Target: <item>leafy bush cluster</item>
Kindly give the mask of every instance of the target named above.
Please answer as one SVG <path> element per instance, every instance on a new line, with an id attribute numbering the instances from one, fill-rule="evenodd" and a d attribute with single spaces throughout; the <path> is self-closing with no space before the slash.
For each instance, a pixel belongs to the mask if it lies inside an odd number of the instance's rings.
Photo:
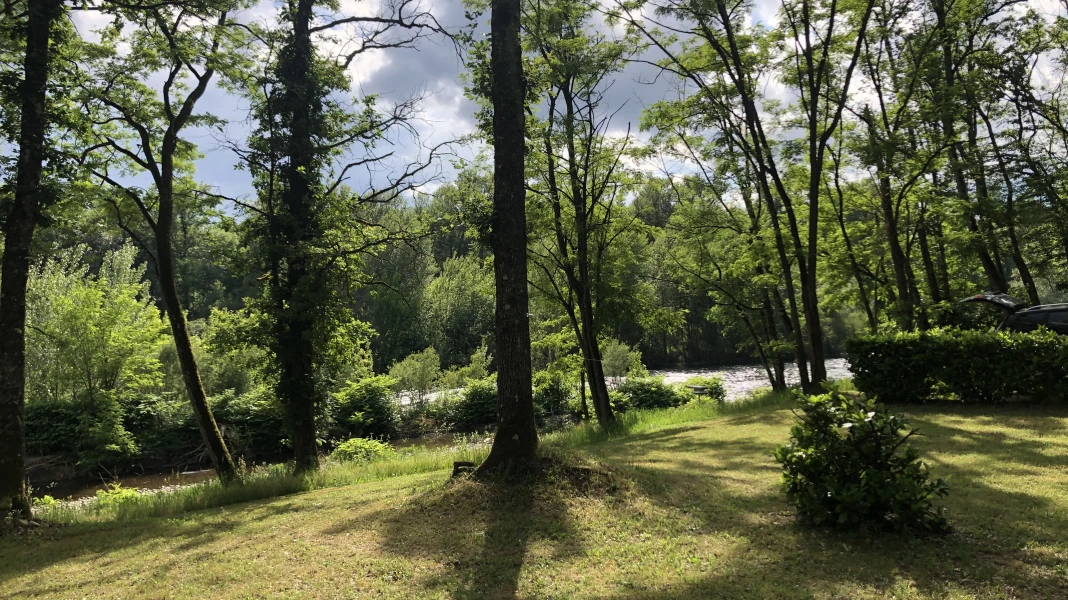
<path id="1" fill-rule="evenodd" d="M 395 450 L 388 444 L 378 440 L 367 438 L 353 438 L 339 444 L 330 455 L 331 459 L 340 462 L 351 462 L 364 463 L 387 458 L 395 454 Z"/>
<path id="2" fill-rule="evenodd" d="M 616 410 L 622 412 L 631 409 L 656 409 L 680 406 L 690 400 L 687 396 L 666 384 L 659 378 L 643 378 L 631 377 L 617 387 L 616 391 L 620 395 L 615 398 L 618 405 L 612 406 Z"/>
<path id="3" fill-rule="evenodd" d="M 548 419 L 569 416 L 571 400 L 574 395 L 571 382 L 567 381 L 565 374 L 557 370 L 545 370 L 534 373 L 533 382 L 534 387 L 533 394 L 535 409 L 539 422 L 544 422 Z"/>
<path id="4" fill-rule="evenodd" d="M 391 366 L 389 374 L 394 383 L 394 391 L 398 393 L 409 393 L 413 403 L 423 403 L 435 387 L 441 374 L 440 361 L 438 354 L 432 346 L 420 352 L 412 354 Z"/>
<path id="5" fill-rule="evenodd" d="M 465 387 L 468 381 L 483 379 L 489 375 L 489 368 L 492 359 L 485 345 L 480 345 L 469 359 L 467 365 L 456 365 L 446 370 L 442 371 L 437 382 L 437 387 L 442 390 L 451 390 Z"/>
<path id="6" fill-rule="evenodd" d="M 480 380 L 470 382 L 456 403 L 452 406 L 453 422 L 456 429 L 467 432 L 482 430 L 495 424 L 497 420 L 497 400 L 496 377 L 492 376 Z"/>
<path id="7" fill-rule="evenodd" d="M 847 340 L 846 345 L 854 383 L 858 389 L 885 402 L 915 402 L 936 399 L 948 399 L 969 402 L 1002 402 L 1021 396 L 1043 399 L 1051 398 L 1061 400 L 1068 398 L 1068 338 L 1043 329 L 1032 333 L 1001 332 L 996 333 L 950 329 L 863 336 Z"/>
<path id="8" fill-rule="evenodd" d="M 167 335 L 160 311 L 153 305 L 144 276 L 146 264 L 136 264 L 136 250 L 130 245 L 106 254 L 97 273 L 91 275 L 82 248 L 68 251 L 33 268 L 27 291 L 27 445 L 30 452 L 51 453 L 60 449 L 86 469 L 101 463 L 114 464 L 131 458 L 141 452 L 141 444 L 124 422 L 130 407 L 163 391 L 159 355 Z"/>
<path id="9" fill-rule="evenodd" d="M 648 373 L 642 361 L 640 351 L 616 339 L 612 338 L 601 343 L 602 365 L 605 377 L 612 380 L 618 381 L 624 377 L 631 377 L 642 378 L 647 377 Z"/>
<path id="10" fill-rule="evenodd" d="M 789 499 L 796 504 L 800 519 L 807 524 L 843 529 L 860 528 L 941 531 L 947 526 L 944 512 L 935 502 L 949 492 L 943 479 L 931 480 L 926 467 L 908 442 L 915 430 L 904 433 L 908 425 L 903 416 L 889 413 L 882 404 L 833 392 L 825 395 L 798 398 L 799 422 L 792 428 L 790 442 L 777 448 L 775 455 L 783 470 L 783 488 Z"/>
<path id="11" fill-rule="evenodd" d="M 339 439 L 358 438 L 363 437 L 392 438 L 397 432 L 397 416 L 396 404 L 391 392 L 394 380 L 387 376 L 375 376 L 355 382 L 348 382 L 332 396 L 330 438 Z"/>
<path id="12" fill-rule="evenodd" d="M 108 483 L 106 489 L 97 490 L 92 504 L 96 507 L 102 508 L 135 500 L 141 495 L 136 489 L 123 487 L 120 483 Z"/>
<path id="13" fill-rule="evenodd" d="M 726 389 L 722 380 L 718 377 L 706 376 L 695 376 L 686 380 L 682 386 L 682 391 L 697 400 L 705 401 L 724 402 L 726 398 Z M 691 386 L 699 386 L 705 388 L 705 394 L 700 396 L 696 395 L 691 388 Z"/>

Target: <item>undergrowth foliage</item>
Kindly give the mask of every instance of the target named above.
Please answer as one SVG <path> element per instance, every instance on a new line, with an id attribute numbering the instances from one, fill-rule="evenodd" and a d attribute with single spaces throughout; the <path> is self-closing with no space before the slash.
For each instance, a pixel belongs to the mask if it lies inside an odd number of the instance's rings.
<path id="1" fill-rule="evenodd" d="M 848 530 L 863 529 L 918 530 L 937 532 L 944 531 L 948 525 L 943 510 L 935 501 L 948 495 L 948 487 L 943 479 L 931 479 L 925 465 L 908 442 L 917 430 L 908 430 L 908 424 L 903 415 L 891 413 L 873 400 L 863 400 L 835 392 L 829 394 L 798 398 L 798 423 L 792 428 L 790 442 L 778 447 L 774 455 L 783 468 L 783 488 L 788 498 L 797 506 L 799 519 L 808 524 Z"/>
<path id="2" fill-rule="evenodd" d="M 627 400 L 612 408 L 620 412 L 632 409 L 659 409 L 677 407 L 685 403 L 688 398 L 673 388 L 663 383 L 663 379 L 648 377 L 644 378 L 629 378 L 616 389 Z"/>
<path id="3" fill-rule="evenodd" d="M 330 456 L 333 460 L 341 462 L 370 462 L 394 456 L 395 452 L 388 444 L 378 440 L 365 438 L 352 438 L 338 445 Z"/>

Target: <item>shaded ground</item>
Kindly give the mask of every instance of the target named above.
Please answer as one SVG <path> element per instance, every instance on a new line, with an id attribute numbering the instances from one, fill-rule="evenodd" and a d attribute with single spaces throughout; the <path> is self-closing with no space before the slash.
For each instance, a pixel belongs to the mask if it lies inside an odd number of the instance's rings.
<path id="1" fill-rule="evenodd" d="M 768 410 L 642 434 L 589 449 L 610 473 L 595 469 L 592 484 L 562 476 L 536 486 L 492 486 L 472 482 L 444 483 L 447 473 L 400 478 L 190 514 L 184 518 L 106 527 L 51 529 L 28 539 L 0 539 L 0 598 L 53 597 L 166 597 L 605 598 L 632 599 L 717 598 L 1067 598 L 1068 587 L 1068 416 L 1046 408 L 1012 408 L 979 410 L 913 410 L 913 422 L 927 435 L 917 443 L 935 474 L 950 476 L 949 514 L 956 531 L 947 537 L 860 539 L 799 528 L 778 489 L 778 472 L 770 451 L 787 436 L 792 417 L 788 410 Z"/>

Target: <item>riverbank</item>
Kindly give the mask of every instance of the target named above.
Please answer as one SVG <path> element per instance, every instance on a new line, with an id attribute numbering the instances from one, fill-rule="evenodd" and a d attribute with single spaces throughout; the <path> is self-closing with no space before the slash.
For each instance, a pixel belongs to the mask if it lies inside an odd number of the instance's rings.
<path id="1" fill-rule="evenodd" d="M 50 496 L 59 500 L 84 503 L 92 499 L 98 491 L 104 491 L 114 485 L 149 493 L 174 489 L 214 479 L 214 473 L 204 465 L 187 471 L 152 471 L 114 476 L 94 476 L 79 475 L 71 464 L 65 469 L 38 469 L 31 466 L 31 481 L 34 497 Z M 695 376 L 714 376 L 723 380 L 727 401 L 734 402 L 758 394 L 769 385 L 760 365 L 732 365 L 725 367 L 663 370 L 650 372 L 651 376 L 663 378 L 666 384 L 680 384 Z M 431 449 L 447 448 L 468 443 L 467 435 L 452 433 L 438 433 L 420 437 L 394 440 L 390 443 L 400 449 L 424 446 Z M 832 359 L 827 361 L 828 375 L 832 380 L 850 377 L 845 359 Z M 432 393 L 426 400 L 433 401 L 444 395 L 456 396 L 463 390 L 450 390 Z M 791 366 L 786 372 L 788 382 L 797 383 L 796 366 Z"/>
<path id="2" fill-rule="evenodd" d="M 732 401 L 742 398 L 770 385 L 767 375 L 762 366 L 758 364 L 701 368 L 663 369 L 650 371 L 650 376 L 662 378 L 668 385 L 681 384 L 693 377 L 717 377 L 723 381 L 727 400 Z M 851 378 L 848 361 L 844 357 L 826 360 L 827 378 L 832 381 Z M 800 383 L 796 364 L 787 364 L 784 374 L 788 385 L 795 385 Z"/>
<path id="3" fill-rule="evenodd" d="M 62 502 L 39 506 L 34 516 L 53 523 L 72 524 L 103 523 L 179 515 L 186 512 L 325 488 L 341 486 L 451 468 L 454 461 L 480 462 L 488 453 L 492 438 L 479 436 L 457 436 L 451 446 L 436 447 L 418 446 L 402 448 L 392 457 L 370 463 L 340 463 L 327 461 L 321 469 L 311 474 L 298 476 L 290 474 L 285 465 L 277 464 L 250 469 L 244 475 L 242 485 L 224 486 L 214 479 L 165 493 L 142 495 L 129 493 L 122 497 L 106 498 L 101 502 L 75 503 Z M 707 402 L 688 404 L 677 408 L 651 411 L 632 411 L 618 415 L 612 428 L 604 429 L 593 423 L 583 423 L 541 436 L 542 447 L 568 450 L 581 448 L 641 432 L 682 423 L 695 422 L 784 403 L 788 396 L 767 392 L 725 405 Z"/>
<path id="4" fill-rule="evenodd" d="M 446 469 L 171 516 L 64 528 L 44 527 L 29 537 L 0 539 L 0 598 L 51 597 L 239 597 L 518 598 L 604 598 L 635 600 L 727 598 L 846 598 L 971 599 L 1068 597 L 1065 533 L 1068 529 L 1068 419 L 1064 410 L 1039 407 L 909 406 L 912 421 L 925 435 L 914 442 L 936 476 L 948 476 L 952 488 L 946 504 L 953 531 L 945 537 L 847 536 L 799 527 L 779 487 L 779 470 L 770 452 L 787 438 L 795 416 L 781 403 L 704 420 L 671 423 L 680 416 L 666 412 L 657 425 L 611 436 L 584 438 L 581 478 L 572 473 L 532 486 L 502 486 L 450 480 Z"/>

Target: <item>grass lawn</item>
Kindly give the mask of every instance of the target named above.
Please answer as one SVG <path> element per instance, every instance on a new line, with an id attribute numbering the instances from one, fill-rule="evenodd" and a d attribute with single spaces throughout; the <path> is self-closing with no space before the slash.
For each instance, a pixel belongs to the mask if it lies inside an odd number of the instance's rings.
<path id="1" fill-rule="evenodd" d="M 798 528 L 779 487 L 779 472 L 770 452 L 787 437 L 793 415 L 783 407 L 765 407 L 746 413 L 667 427 L 585 447 L 596 462 L 588 480 L 575 473 L 532 487 L 504 487 L 465 481 L 447 483 L 448 472 L 435 471 L 124 524 L 91 524 L 42 528 L 36 536 L 0 538 L 0 598 L 62 597 L 507 598 L 595 598 L 642 599 L 711 598 L 1068 598 L 1068 412 L 1044 408 L 909 408 L 913 424 L 927 435 L 915 442 L 935 475 L 948 476 L 952 491 L 947 503 L 954 532 L 943 538 L 884 537 L 869 539 Z"/>

